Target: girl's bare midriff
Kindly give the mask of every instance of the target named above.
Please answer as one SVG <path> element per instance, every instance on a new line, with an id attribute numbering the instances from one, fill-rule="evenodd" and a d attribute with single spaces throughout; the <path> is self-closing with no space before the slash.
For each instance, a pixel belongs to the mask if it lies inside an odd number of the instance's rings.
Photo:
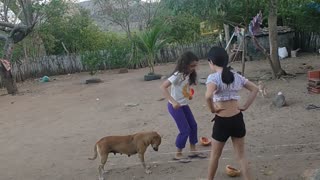
<path id="1" fill-rule="evenodd" d="M 229 100 L 227 101 L 215 102 L 215 106 L 220 109 L 224 109 L 219 112 L 215 114 L 219 115 L 217 116 L 224 117 L 231 117 L 239 113 L 240 113 L 238 101 L 236 100 Z"/>

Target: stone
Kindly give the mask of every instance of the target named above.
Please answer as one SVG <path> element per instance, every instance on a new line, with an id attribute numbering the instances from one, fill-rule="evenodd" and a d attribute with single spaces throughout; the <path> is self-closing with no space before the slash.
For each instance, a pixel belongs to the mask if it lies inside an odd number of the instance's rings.
<path id="1" fill-rule="evenodd" d="M 206 85 L 206 82 L 207 78 L 200 78 L 199 81 L 200 84 Z"/>
<path id="2" fill-rule="evenodd" d="M 134 107 L 140 105 L 137 103 L 125 103 L 125 106 L 130 107 Z"/>
<path id="3" fill-rule="evenodd" d="M 97 78 L 91 78 L 86 80 L 86 84 L 96 83 L 100 83 L 103 81 L 101 79 Z"/>
<path id="4" fill-rule="evenodd" d="M 280 108 L 286 105 L 286 103 L 285 96 L 281 93 L 283 92 L 278 92 L 277 96 L 273 99 L 273 103 L 276 107 Z"/>
<path id="5" fill-rule="evenodd" d="M 147 73 L 144 77 L 144 80 L 147 81 L 149 81 L 161 79 L 162 75 L 158 74 L 150 73 L 148 75 Z"/>
<path id="6" fill-rule="evenodd" d="M 128 69 L 126 68 L 123 68 L 119 69 L 119 74 L 128 73 Z"/>

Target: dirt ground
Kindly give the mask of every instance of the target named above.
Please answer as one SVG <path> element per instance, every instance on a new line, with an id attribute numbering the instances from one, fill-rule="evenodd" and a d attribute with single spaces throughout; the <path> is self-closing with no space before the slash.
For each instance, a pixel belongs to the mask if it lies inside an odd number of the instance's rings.
<path id="1" fill-rule="evenodd" d="M 116 70 L 100 72 L 97 76 L 104 80 L 104 83 L 88 85 L 82 83 L 89 77 L 88 73 L 75 74 L 52 77 L 53 81 L 48 83 L 41 83 L 35 80 L 30 80 L 19 84 L 20 94 L 16 96 L 7 95 L 4 89 L 0 89 L 0 180 L 90 180 L 97 179 L 97 172 L 98 160 L 91 161 L 86 158 L 93 156 L 93 147 L 96 141 L 106 135 L 124 135 L 142 131 L 156 130 L 164 137 L 158 153 L 149 148 L 146 154 L 146 160 L 151 166 L 152 174 L 148 175 L 144 173 L 137 156 L 110 155 L 106 167 L 108 171 L 104 176 L 109 180 L 129 180 L 134 179 L 157 180 L 183 180 L 188 179 L 197 180 L 206 177 L 208 163 L 208 159 L 197 160 L 184 164 L 178 163 L 171 160 L 175 149 L 174 145 L 177 129 L 166 108 L 166 101 L 157 101 L 162 97 L 159 87 L 162 80 L 147 82 L 143 81 L 143 75 L 149 71 L 147 69 L 131 70 L 126 74 L 118 74 Z M 305 54 L 300 57 L 281 60 L 283 69 L 290 73 L 298 73 L 296 77 L 283 80 L 266 80 L 268 95 L 267 99 L 258 96 L 253 105 L 244 113 L 247 130 L 246 143 L 246 149 L 251 169 L 256 179 L 263 180 L 289 180 L 302 179 L 303 174 L 308 171 L 320 168 L 320 110 L 305 110 L 308 104 L 320 105 L 320 95 L 308 94 L 306 87 L 308 66 L 315 68 L 320 68 L 320 55 Z M 210 137 L 212 125 L 210 121 L 213 116 L 204 105 L 204 98 L 205 86 L 200 83 L 195 89 L 195 96 L 190 105 L 198 123 L 199 135 Z M 268 61 L 256 61 L 246 63 L 246 77 L 250 79 L 264 78 L 270 75 Z M 220 162 L 217 175 L 218 180 L 231 179 L 225 175 L 224 169 L 227 164 L 240 167 L 234 158 L 232 147 L 229 139 L 223 152 Z M 280 108 L 272 106 L 272 99 L 280 90 L 287 98 L 288 106 Z M 206 61 L 201 61 L 198 70 L 199 77 L 207 77 L 210 71 Z M 174 69 L 174 64 L 156 66 L 155 72 L 166 75 Z M 210 147 L 203 147 L 199 145 L 199 149 L 208 154 Z M 241 63 L 234 63 L 233 67 L 237 70 L 241 69 Z M 136 107 L 128 107 L 125 103 L 138 103 Z M 244 91 L 240 93 L 244 98 L 248 93 Z"/>

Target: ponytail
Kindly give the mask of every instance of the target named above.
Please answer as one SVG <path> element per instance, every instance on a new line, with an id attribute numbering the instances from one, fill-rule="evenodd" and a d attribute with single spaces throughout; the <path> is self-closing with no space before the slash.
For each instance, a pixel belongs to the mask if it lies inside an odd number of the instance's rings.
<path id="1" fill-rule="evenodd" d="M 222 80 L 222 82 L 228 85 L 234 82 L 234 74 L 235 73 L 231 72 L 231 68 L 230 66 L 228 67 L 224 66 L 222 72 L 221 76 Z"/>

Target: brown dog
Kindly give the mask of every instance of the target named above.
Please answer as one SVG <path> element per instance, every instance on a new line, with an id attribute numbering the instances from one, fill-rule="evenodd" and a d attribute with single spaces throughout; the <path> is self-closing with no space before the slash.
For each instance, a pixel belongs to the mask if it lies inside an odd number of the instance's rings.
<path id="1" fill-rule="evenodd" d="M 101 139 L 95 144 L 94 149 L 94 158 L 87 158 L 90 160 L 96 160 L 98 153 L 101 161 L 101 164 L 98 169 L 99 171 L 99 179 L 103 179 L 104 167 L 105 163 L 107 162 L 108 154 L 111 153 L 117 154 L 115 153 L 125 154 L 129 156 L 133 155 L 138 153 L 140 159 L 143 167 L 148 175 L 152 172 L 146 167 L 144 159 L 144 155 L 148 146 L 151 145 L 154 150 L 158 152 L 159 146 L 161 143 L 161 136 L 157 132 L 151 131 L 153 132 L 142 132 L 131 135 L 123 136 L 108 136 Z"/>

